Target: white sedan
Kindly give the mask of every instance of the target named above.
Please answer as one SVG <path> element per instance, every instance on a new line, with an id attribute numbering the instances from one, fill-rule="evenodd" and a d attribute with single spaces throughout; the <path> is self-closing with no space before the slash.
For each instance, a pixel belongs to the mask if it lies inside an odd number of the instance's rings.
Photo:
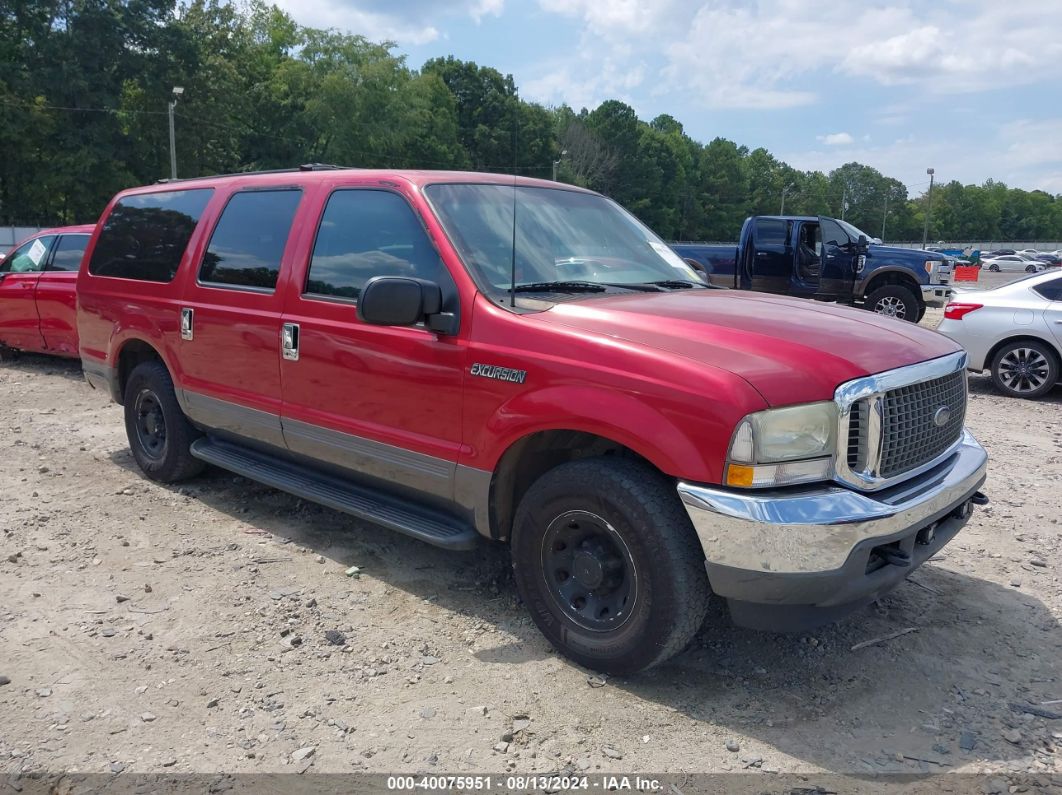
<path id="1" fill-rule="evenodd" d="M 1045 268 L 1045 263 L 1026 257 L 1020 254 L 1004 255 L 982 260 L 982 266 L 993 272 L 1021 272 L 1034 273 Z"/>
<path id="2" fill-rule="evenodd" d="M 961 344 L 969 354 L 968 369 L 979 373 L 988 369 L 997 388 L 1006 395 L 1025 398 L 1039 398 L 1048 393 L 1059 380 L 1062 372 L 1062 273 L 1051 271 L 1026 277 L 996 289 L 956 293 L 945 307 L 944 318 L 936 329 Z"/>

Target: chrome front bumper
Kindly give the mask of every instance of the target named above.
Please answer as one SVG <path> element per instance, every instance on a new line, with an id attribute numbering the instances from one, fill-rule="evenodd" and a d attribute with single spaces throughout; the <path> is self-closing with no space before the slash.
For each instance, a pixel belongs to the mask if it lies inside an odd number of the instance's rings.
<path id="1" fill-rule="evenodd" d="M 680 482 L 677 489 L 699 538 L 710 570 L 712 566 L 773 575 L 824 573 L 843 569 L 857 547 L 880 540 L 883 544 L 897 536 L 923 528 L 969 501 L 985 480 L 988 454 L 966 430 L 955 453 L 931 470 L 901 484 L 868 495 L 835 485 L 762 491 L 738 491 Z"/>
<path id="2" fill-rule="evenodd" d="M 947 284 L 932 284 L 921 286 L 921 291 L 924 303 L 931 305 L 942 305 L 947 302 L 950 297 L 954 292 L 952 287 Z"/>

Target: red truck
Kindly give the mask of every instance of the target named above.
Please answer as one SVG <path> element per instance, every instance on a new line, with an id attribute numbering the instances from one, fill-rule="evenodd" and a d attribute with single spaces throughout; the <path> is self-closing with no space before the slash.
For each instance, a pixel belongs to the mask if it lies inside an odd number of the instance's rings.
<path id="1" fill-rule="evenodd" d="M 469 551 L 485 538 L 510 544 L 516 588 L 543 634 L 570 659 L 606 672 L 631 673 L 663 661 L 683 649 L 703 623 L 710 592 L 727 599 L 736 622 L 756 627 L 795 629 L 834 619 L 888 592 L 954 536 L 981 502 L 987 455 L 963 426 L 966 398 L 965 355 L 957 344 L 936 333 L 856 310 L 711 287 L 633 216 L 602 195 L 555 183 L 489 174 L 305 168 L 299 170 L 187 180 L 125 191 L 112 200 L 93 235 L 78 281 L 78 324 L 86 378 L 123 405 L 131 450 L 146 476 L 166 483 L 191 477 L 209 463 L 445 548 Z"/>
<path id="2" fill-rule="evenodd" d="M 80 263 L 94 225 L 84 225 L 43 230 L 22 241 L 0 259 L 0 348 L 78 358 L 76 319 L 75 287 Z"/>

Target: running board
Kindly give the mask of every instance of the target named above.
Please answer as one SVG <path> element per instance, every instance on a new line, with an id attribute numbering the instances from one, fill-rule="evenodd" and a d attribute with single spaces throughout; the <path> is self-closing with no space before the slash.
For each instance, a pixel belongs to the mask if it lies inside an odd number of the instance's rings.
<path id="1" fill-rule="evenodd" d="M 474 528 L 442 513 L 419 507 L 412 507 L 396 499 L 284 460 L 227 443 L 204 437 L 196 440 L 189 449 L 193 456 L 203 461 L 302 498 L 357 517 L 442 548 L 453 550 L 471 550 L 479 544 L 480 536 Z"/>

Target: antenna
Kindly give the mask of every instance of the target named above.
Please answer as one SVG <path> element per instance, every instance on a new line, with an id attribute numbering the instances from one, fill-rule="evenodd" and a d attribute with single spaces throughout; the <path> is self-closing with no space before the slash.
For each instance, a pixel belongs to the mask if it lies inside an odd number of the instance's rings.
<path id="1" fill-rule="evenodd" d="M 510 307 L 515 308 L 516 266 L 516 244 L 517 222 L 517 154 L 518 118 L 517 114 L 518 106 L 518 99 L 513 105 L 513 215 L 511 261 Z"/>

